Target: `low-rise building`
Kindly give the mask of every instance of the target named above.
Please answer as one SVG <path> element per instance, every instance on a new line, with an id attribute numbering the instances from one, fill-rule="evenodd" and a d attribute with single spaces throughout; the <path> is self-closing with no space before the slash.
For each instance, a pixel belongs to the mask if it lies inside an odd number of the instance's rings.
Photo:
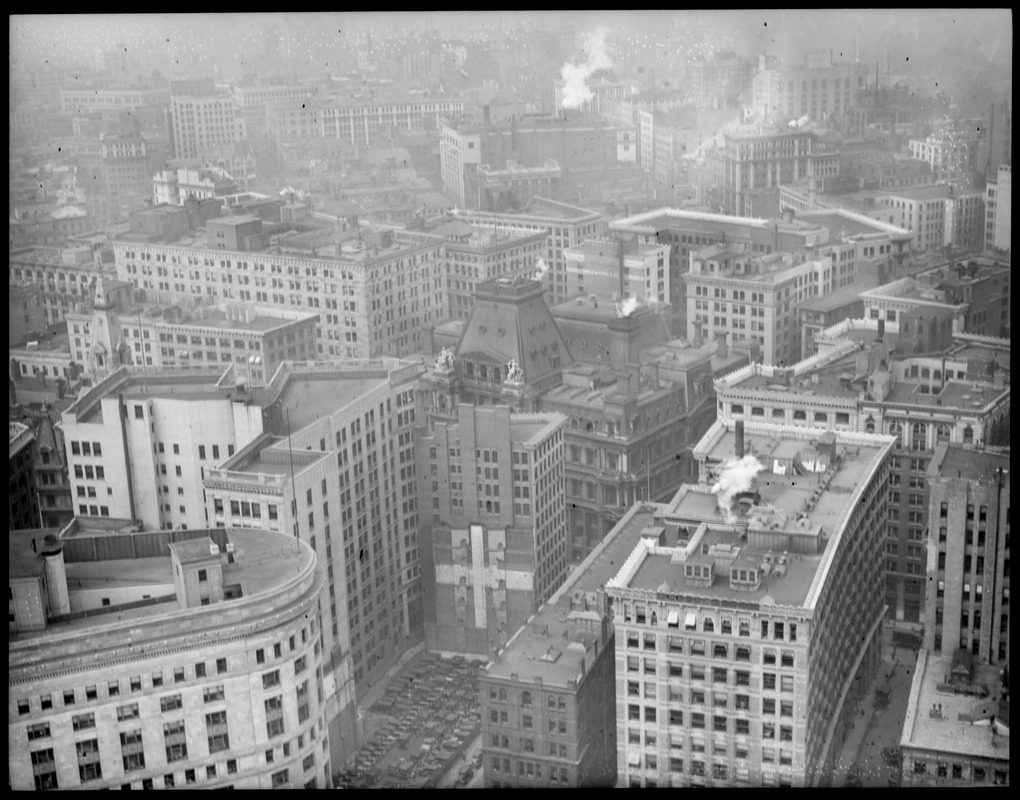
<path id="1" fill-rule="evenodd" d="M 94 523 L 77 520 L 62 531 L 12 531 L 9 540 L 10 633 L 9 652 L 9 773 L 13 790 L 197 788 L 329 788 L 333 780 L 324 711 L 320 607 L 325 582 L 323 570 L 309 546 L 286 535 L 257 530 L 138 531 L 128 519 Z"/>

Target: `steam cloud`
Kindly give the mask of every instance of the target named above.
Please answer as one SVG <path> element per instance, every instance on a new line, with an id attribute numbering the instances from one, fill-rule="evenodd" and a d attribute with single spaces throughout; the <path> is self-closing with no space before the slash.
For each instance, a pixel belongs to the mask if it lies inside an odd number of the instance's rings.
<path id="1" fill-rule="evenodd" d="M 729 524 L 733 524 L 737 520 L 732 508 L 733 500 L 736 495 L 751 488 L 754 478 L 765 467 L 752 455 L 746 455 L 739 459 L 732 457 L 725 462 L 721 469 L 718 482 L 712 487 L 712 493 L 717 495 L 717 506 L 724 513 Z"/>
<path id="2" fill-rule="evenodd" d="M 637 309 L 639 302 L 636 298 L 633 297 L 624 299 L 622 302 L 616 304 L 617 318 L 624 318 L 629 316 Z"/>
<path id="3" fill-rule="evenodd" d="M 591 74 L 599 70 L 612 69 L 613 63 L 606 50 L 607 28 L 601 27 L 588 36 L 586 47 L 587 54 L 584 62 L 578 65 L 566 63 L 560 72 L 564 85 L 561 106 L 565 109 L 575 109 L 591 99 L 594 95 L 587 85 L 587 81 Z"/>
<path id="4" fill-rule="evenodd" d="M 795 129 L 806 127 L 809 121 L 809 115 L 805 115 L 800 118 L 795 120 L 791 120 L 788 124 L 788 127 Z"/>
<path id="5" fill-rule="evenodd" d="M 535 277 L 536 280 L 542 280 L 548 271 L 548 267 L 544 260 L 539 256 L 536 261 L 536 265 L 537 271 Z"/>

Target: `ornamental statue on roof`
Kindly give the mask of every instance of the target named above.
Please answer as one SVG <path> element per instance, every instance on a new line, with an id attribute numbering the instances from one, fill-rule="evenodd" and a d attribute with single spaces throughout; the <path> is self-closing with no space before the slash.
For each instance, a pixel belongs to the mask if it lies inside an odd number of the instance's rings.
<path id="1" fill-rule="evenodd" d="M 524 383 L 524 372 L 522 368 L 519 364 L 516 359 L 512 359 L 506 364 L 507 372 L 506 382 L 511 383 Z"/>
<path id="2" fill-rule="evenodd" d="M 447 373 L 452 372 L 455 359 L 454 353 L 449 348 L 444 347 L 439 354 L 435 363 L 435 369 L 440 372 Z"/>

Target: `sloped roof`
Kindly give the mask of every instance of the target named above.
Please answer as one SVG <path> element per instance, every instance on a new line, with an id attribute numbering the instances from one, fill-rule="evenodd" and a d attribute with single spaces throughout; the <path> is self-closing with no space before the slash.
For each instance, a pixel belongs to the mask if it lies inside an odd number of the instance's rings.
<path id="1" fill-rule="evenodd" d="M 542 285 L 538 281 L 494 279 L 479 283 L 476 289 L 473 308 L 457 349 L 458 360 L 465 358 L 504 364 L 513 359 L 523 368 L 525 384 L 534 384 L 574 364 L 569 351 L 544 299 Z M 559 356 L 559 366 L 553 367 L 553 358 Z"/>

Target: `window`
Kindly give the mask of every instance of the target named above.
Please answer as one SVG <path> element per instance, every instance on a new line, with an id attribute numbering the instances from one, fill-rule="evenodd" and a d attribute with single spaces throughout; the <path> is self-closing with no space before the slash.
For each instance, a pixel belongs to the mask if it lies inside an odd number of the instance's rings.
<path id="1" fill-rule="evenodd" d="M 256 664 L 261 665 L 265 663 L 265 653 L 264 649 L 256 649 Z"/>
<path id="2" fill-rule="evenodd" d="M 207 732 L 209 749 L 210 753 L 220 752 L 229 749 L 229 740 L 227 726 L 227 719 L 225 710 L 207 714 L 206 715 Z"/>
<path id="3" fill-rule="evenodd" d="M 223 674 L 227 672 L 227 662 L 225 658 L 218 658 L 216 663 L 217 667 L 217 674 Z"/>
<path id="4" fill-rule="evenodd" d="M 206 667 L 205 663 L 195 663 L 195 670 L 196 678 L 202 678 L 206 677 Z"/>
<path id="5" fill-rule="evenodd" d="M 118 721 L 123 721 L 139 718 L 139 711 L 138 704 L 136 703 L 117 707 L 117 713 Z"/>
<path id="6" fill-rule="evenodd" d="M 278 788 L 286 785 L 289 781 L 289 770 L 285 769 L 271 775 L 271 782 L 272 788 Z"/>
<path id="7" fill-rule="evenodd" d="M 57 776 L 53 749 L 46 749 L 31 752 L 31 758 L 36 790 L 49 790 L 58 788 Z"/>
<path id="8" fill-rule="evenodd" d="M 97 739 L 76 742 L 76 748 L 80 779 L 82 783 L 102 778 L 99 748 Z"/>
<path id="9" fill-rule="evenodd" d="M 185 724 L 183 720 L 165 723 L 163 727 L 167 763 L 172 763 L 180 760 L 184 760 L 188 758 Z"/>
<path id="10" fill-rule="evenodd" d="M 207 687 L 204 691 L 204 702 L 207 703 L 225 700 L 224 685 L 215 685 L 217 686 Z"/>
<path id="11" fill-rule="evenodd" d="M 50 737 L 50 727 L 49 723 L 42 723 L 28 726 L 27 731 L 27 735 L 28 741 L 33 741 L 40 738 L 46 738 Z"/>
<path id="12" fill-rule="evenodd" d="M 270 738 L 283 734 L 284 732 L 283 708 L 282 697 L 278 696 L 265 701 L 265 708 L 267 723 L 267 733 Z"/>
<path id="13" fill-rule="evenodd" d="M 95 718 L 94 713 L 90 713 L 79 715 L 72 717 L 73 730 L 77 731 L 95 728 Z"/>
<path id="14" fill-rule="evenodd" d="M 185 678 L 184 667 L 175 667 L 174 670 L 174 679 L 175 683 L 179 683 L 184 682 Z"/>
<path id="15" fill-rule="evenodd" d="M 266 690 L 280 685 L 281 682 L 280 677 L 280 672 L 278 669 L 262 675 L 263 690 Z"/>
<path id="16" fill-rule="evenodd" d="M 141 728 L 136 730 L 121 732 L 120 737 L 124 771 L 126 772 L 140 770 L 145 768 L 145 762 Z"/>
<path id="17" fill-rule="evenodd" d="M 74 705 L 75 701 L 75 692 L 72 688 L 71 690 L 65 690 L 63 693 L 63 701 L 65 706 L 69 706 Z"/>
<path id="18" fill-rule="evenodd" d="M 182 696 L 178 694 L 162 697 L 160 701 L 161 705 L 161 711 L 165 713 L 166 712 L 182 708 Z"/>

